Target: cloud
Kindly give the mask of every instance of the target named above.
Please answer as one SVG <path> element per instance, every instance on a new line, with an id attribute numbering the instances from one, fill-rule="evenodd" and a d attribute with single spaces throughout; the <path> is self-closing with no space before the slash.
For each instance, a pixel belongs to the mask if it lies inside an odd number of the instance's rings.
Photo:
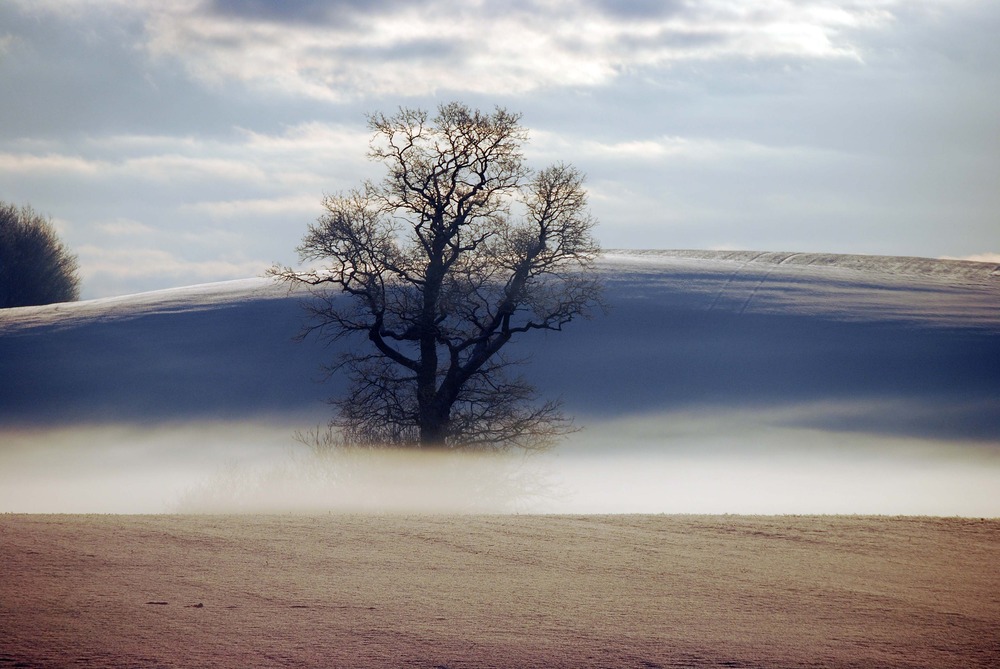
<path id="1" fill-rule="evenodd" d="M 224 138 L 164 135 L 116 134 L 88 137 L 79 144 L 80 154 L 59 156 L 47 143 L 40 144 L 45 153 L 27 151 L 0 153 L 0 169 L 14 170 L 37 169 L 61 169 L 85 172 L 119 169 L 133 175 L 144 175 L 151 179 L 174 178 L 183 174 L 194 174 L 200 177 L 270 181 L 280 168 L 274 166 L 278 160 L 281 168 L 293 164 L 329 167 L 334 162 L 350 162 L 354 168 L 365 162 L 370 134 L 362 125 L 360 115 L 355 126 L 314 121 L 284 125 L 277 133 L 236 127 Z M 110 158 L 96 158 L 103 154 Z"/>
<path id="2" fill-rule="evenodd" d="M 250 216 L 264 216 L 280 214 L 285 215 L 295 215 L 298 219 L 307 214 L 317 215 L 321 209 L 320 200 L 312 194 L 301 196 L 290 196 L 267 199 L 262 198 L 234 200 L 198 202 L 184 207 L 187 211 L 206 213 L 215 218 L 230 218 Z"/>
<path id="3" fill-rule="evenodd" d="M 121 165 L 121 169 L 128 173 L 147 179 L 161 181 L 175 181 L 179 179 L 201 180 L 208 178 L 216 180 L 233 180 L 250 184 L 266 182 L 267 176 L 264 170 L 257 166 L 241 160 L 204 157 L 196 157 L 173 154 L 140 157 L 127 160 Z"/>
<path id="4" fill-rule="evenodd" d="M 9 33 L 0 35 L 0 56 L 2 56 L 9 52 L 17 40 L 17 37 Z"/>
<path id="5" fill-rule="evenodd" d="M 732 165 L 738 161 L 794 163 L 800 167 L 804 163 L 842 159 L 846 157 L 836 151 L 810 146 L 767 144 L 743 139 L 720 139 L 705 137 L 667 135 L 618 141 L 570 137 L 547 131 L 534 131 L 529 152 L 540 159 L 554 160 L 558 157 L 572 156 L 574 160 L 614 161 L 637 170 L 646 169 L 650 163 L 678 162 L 722 165 Z"/>
<path id="6" fill-rule="evenodd" d="M 255 151 L 271 154 L 276 152 L 302 155 L 308 151 L 328 152 L 327 156 L 363 156 L 366 151 L 369 134 L 366 130 L 362 130 L 357 126 L 350 126 L 343 124 L 334 124 L 312 121 L 286 127 L 281 134 L 268 134 L 246 129 L 242 131 L 246 145 Z"/>
<path id="7" fill-rule="evenodd" d="M 5 151 L 0 140 L 0 180 L 23 201 L 61 220 L 66 243 L 79 255 L 86 298 L 207 281 L 258 275 L 273 262 L 292 263 L 296 238 L 321 211 L 322 193 L 348 189 L 372 173 L 373 165 L 365 159 L 369 135 L 359 120 L 355 126 L 314 122 L 292 124 L 274 132 L 236 128 L 225 138 L 127 133 L 85 137 L 62 145 L 63 153 L 56 153 L 49 142 L 6 141 L 6 145 L 21 149 Z"/>
<path id="8" fill-rule="evenodd" d="M 361 11 L 367 6 L 387 4 L 375 2 L 332 2 L 325 0 L 288 0 L 277 2 L 270 0 L 212 0 L 204 5 L 208 13 L 218 16 L 243 21 L 259 21 L 296 24 L 326 23 L 334 19 L 344 20 Z"/>
<path id="9" fill-rule="evenodd" d="M 9 172 L 18 174 L 33 173 L 56 174 L 75 174 L 79 176 L 88 176 L 97 174 L 110 166 L 106 163 L 86 159 L 79 156 L 54 154 L 50 153 L 39 155 L 28 153 L 0 153 L 0 172 Z"/>
<path id="10" fill-rule="evenodd" d="M 424 95 L 444 89 L 491 94 L 521 94 L 542 88 L 604 85 L 632 70 L 692 61 L 775 58 L 862 59 L 860 48 L 852 39 L 852 31 L 882 27 L 891 21 L 890 3 L 832 6 L 822 3 L 774 2 L 762 8 L 738 3 L 656 4 L 575 1 L 559 3 L 521 2 L 499 9 L 488 3 L 471 3 L 458 8 L 451 2 L 320 3 L 313 1 L 278 3 L 259 1 L 244 3 L 218 0 L 208 3 L 165 4 L 148 10 L 146 48 L 153 58 L 175 60 L 208 86 L 229 80 L 290 95 L 329 100 L 348 100 L 360 97 Z"/>
<path id="11" fill-rule="evenodd" d="M 99 284 L 110 282 L 121 283 L 131 281 L 147 282 L 166 279 L 171 285 L 189 285 L 240 277 L 260 276 L 270 266 L 270 262 L 262 259 L 254 260 L 242 258 L 214 258 L 201 260 L 191 259 L 161 248 L 105 248 L 94 245 L 84 245 L 75 250 L 79 256 L 83 281 Z"/>
<path id="12" fill-rule="evenodd" d="M 120 218 L 103 223 L 99 223 L 94 227 L 102 233 L 114 237 L 130 237 L 147 236 L 152 234 L 156 231 L 152 227 L 135 220 L 126 218 Z"/>
<path id="13" fill-rule="evenodd" d="M 75 155 L 16 153 L 0 153 L 0 172 L 11 172 L 21 174 L 67 175 L 112 178 L 122 178 L 156 181 L 176 181 L 180 179 L 201 180 L 208 178 L 218 180 L 234 180 L 250 183 L 266 182 L 267 176 L 262 168 L 240 160 L 170 154 L 150 155 L 113 161 L 92 159 Z"/>
<path id="14" fill-rule="evenodd" d="M 788 220 L 798 221 L 794 229 L 807 239 L 826 218 L 845 228 L 851 221 L 843 221 L 847 212 L 841 182 L 858 182 L 859 167 L 872 168 L 851 154 L 819 146 L 757 142 L 747 139 L 667 135 L 625 140 L 570 137 L 553 133 L 535 131 L 528 155 L 535 166 L 564 159 L 577 165 L 588 175 L 587 185 L 593 214 L 603 223 L 597 231 L 607 247 L 694 248 L 723 246 L 767 250 L 774 244 L 794 250 L 830 250 L 811 246 L 811 239 L 772 242 L 766 237 Z M 726 229 L 738 221 L 736 235 Z M 852 202 L 855 213 L 862 203 Z"/>
<path id="15" fill-rule="evenodd" d="M 150 241 L 182 257 L 267 256 L 282 248 L 291 252 L 311 214 L 307 202 L 381 175 L 380 165 L 368 162 L 364 112 L 457 99 L 487 109 L 497 104 L 522 112 L 533 139 L 526 149 L 533 168 L 561 159 L 588 173 L 592 202 L 605 246 L 683 248 L 725 246 L 961 257 L 996 248 L 1000 141 L 995 131 L 999 6 L 970 0 L 929 0 L 923 3 L 771 0 L 764 4 L 729 1 L 580 0 L 445 3 L 441 0 L 244 0 L 13 0 L 0 4 L 0 45 L 5 97 L 0 109 L 0 191 L 66 223 L 70 245 L 129 245 L 145 239 L 106 228 L 109 221 L 133 220 L 155 231 Z"/>

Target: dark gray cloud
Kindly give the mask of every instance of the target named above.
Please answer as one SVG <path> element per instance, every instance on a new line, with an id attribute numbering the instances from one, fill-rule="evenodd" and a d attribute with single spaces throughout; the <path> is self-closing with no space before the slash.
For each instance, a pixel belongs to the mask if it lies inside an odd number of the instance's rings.
<path id="1" fill-rule="evenodd" d="M 394 8 L 407 7 L 430 3 L 405 0 L 210 0 L 205 7 L 209 14 L 241 19 L 299 24 L 341 24 L 345 21 L 352 22 L 356 16 L 360 15 L 381 13 Z"/>
<path id="2" fill-rule="evenodd" d="M 341 50 L 341 54 L 352 59 L 366 59 L 377 60 L 384 63 L 401 62 L 409 62 L 423 60 L 437 61 L 451 59 L 457 60 L 468 55 L 471 47 L 465 43 L 451 42 L 430 38 L 417 38 L 394 44 L 363 46 L 352 46 Z"/>
<path id="3" fill-rule="evenodd" d="M 683 14 L 689 9 L 690 5 L 679 0 L 587 0 L 584 5 L 598 9 L 602 14 L 613 17 L 633 20 L 660 18 Z"/>

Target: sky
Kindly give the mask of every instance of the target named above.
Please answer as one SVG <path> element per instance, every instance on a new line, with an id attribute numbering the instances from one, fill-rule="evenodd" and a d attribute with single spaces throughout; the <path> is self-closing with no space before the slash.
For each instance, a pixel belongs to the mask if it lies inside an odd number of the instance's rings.
<path id="1" fill-rule="evenodd" d="M 525 153 L 532 168 L 568 161 L 586 173 L 597 237 L 605 248 L 741 249 L 925 256 L 1000 261 L 1000 18 L 1000 4 L 991 0 L 767 0 L 749 3 L 738 0 L 513 0 L 509 2 L 417 0 L 3 0 L 0 14 L 0 199 L 33 208 L 50 219 L 79 259 L 84 299 L 261 275 L 273 263 L 290 264 L 306 227 L 321 213 L 321 198 L 381 175 L 367 157 L 366 113 L 460 101 L 485 110 L 498 106 L 520 112 L 531 137 Z"/>

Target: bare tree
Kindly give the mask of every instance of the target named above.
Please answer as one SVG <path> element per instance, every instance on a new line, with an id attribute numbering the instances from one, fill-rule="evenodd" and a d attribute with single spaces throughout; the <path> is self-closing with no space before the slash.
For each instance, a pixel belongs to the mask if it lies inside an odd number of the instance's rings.
<path id="1" fill-rule="evenodd" d="M 500 108 L 485 114 L 457 102 L 440 106 L 432 119 L 425 110 L 404 109 L 393 115 L 373 114 L 368 119 L 373 135 L 369 157 L 387 166 L 385 179 L 324 199 L 325 214 L 309 228 L 298 250 L 301 262 L 312 262 L 315 269 L 304 271 L 275 267 L 272 274 L 292 283 L 316 287 L 308 329 L 333 338 L 361 332 L 370 342 L 369 350 L 346 355 L 335 367 L 351 374 L 352 392 L 334 402 L 339 411 L 334 423 L 350 443 L 498 449 L 541 446 L 570 429 L 556 402 L 536 402 L 533 387 L 511 370 L 518 361 L 505 356 L 502 348 L 516 336 L 535 330 L 556 331 L 599 305 L 600 287 L 591 265 L 600 248 L 590 234 L 595 222 L 588 213 L 582 173 L 563 163 L 533 173 L 524 164 L 521 147 L 528 137 L 517 115 Z"/>
<path id="2" fill-rule="evenodd" d="M 79 295 L 79 283 L 77 259 L 62 243 L 50 221 L 27 206 L 19 208 L 12 204 L 0 201 L 0 308 L 39 305 L 77 300 Z"/>

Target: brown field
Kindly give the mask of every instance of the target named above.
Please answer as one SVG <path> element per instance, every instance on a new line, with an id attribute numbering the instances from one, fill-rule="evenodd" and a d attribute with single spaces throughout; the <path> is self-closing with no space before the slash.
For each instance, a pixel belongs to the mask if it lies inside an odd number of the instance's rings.
<path id="1" fill-rule="evenodd" d="M 1000 667 L 1000 521 L 911 517 L 568 516 L 321 515 L 209 516 L 60 516 L 0 515 L 0 667 L 631 667 Z"/>

